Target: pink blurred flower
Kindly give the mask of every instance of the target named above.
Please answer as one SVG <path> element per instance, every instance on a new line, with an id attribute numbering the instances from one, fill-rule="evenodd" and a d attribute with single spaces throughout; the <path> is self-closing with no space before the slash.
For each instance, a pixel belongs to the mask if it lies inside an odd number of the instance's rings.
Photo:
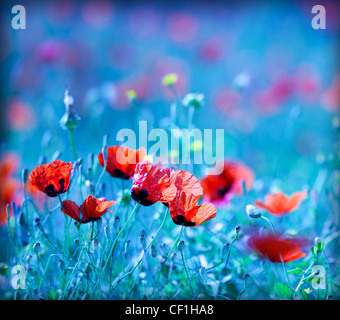
<path id="1" fill-rule="evenodd" d="M 147 8 L 143 7 L 143 8 L 134 10 L 130 17 L 129 24 L 134 36 L 138 37 L 143 38 L 151 37 L 155 35 L 160 31 L 161 19 L 159 12 L 152 8 Z"/>
<path id="2" fill-rule="evenodd" d="M 178 12 L 171 14 L 168 18 L 168 32 L 171 38 L 176 42 L 181 43 L 185 43 L 191 40 L 195 37 L 198 32 L 199 27 L 197 18 L 193 16 L 186 13 Z"/>
<path id="3" fill-rule="evenodd" d="M 322 105 L 327 111 L 332 112 L 338 112 L 340 109 L 340 75 L 338 75 L 333 81 L 330 87 L 323 93 L 322 98 Z"/>
<path id="4" fill-rule="evenodd" d="M 56 40 L 48 40 L 43 42 L 37 47 L 36 54 L 39 61 L 44 62 L 53 62 L 61 58 L 62 55 L 65 49 L 64 45 L 60 42 Z"/>
<path id="5" fill-rule="evenodd" d="M 90 0 L 85 3 L 83 9 L 82 15 L 85 22 L 86 22 L 95 28 L 99 29 L 104 28 L 108 26 L 112 20 L 114 10 L 112 2 L 107 0 Z"/>

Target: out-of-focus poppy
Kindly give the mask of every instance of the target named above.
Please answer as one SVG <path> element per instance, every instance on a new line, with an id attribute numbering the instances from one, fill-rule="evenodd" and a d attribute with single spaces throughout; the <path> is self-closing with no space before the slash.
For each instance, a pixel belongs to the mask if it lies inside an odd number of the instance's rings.
<path id="1" fill-rule="evenodd" d="M 135 201 L 139 201 L 141 205 L 148 206 L 155 204 L 153 203 L 160 202 L 167 203 L 171 201 L 176 195 L 177 188 L 170 180 L 172 169 L 168 168 L 160 168 L 147 162 L 141 162 L 136 165 L 132 189 L 131 190 L 131 196 Z"/>
<path id="2" fill-rule="evenodd" d="M 267 211 L 276 216 L 280 216 L 288 214 L 292 212 L 297 209 L 302 201 L 306 199 L 307 195 L 307 191 L 300 191 L 296 192 L 289 196 L 281 192 L 273 194 L 266 194 L 264 203 L 261 201 L 255 201 L 255 203 L 258 207 Z"/>
<path id="3" fill-rule="evenodd" d="M 203 188 L 203 196 L 208 202 L 212 202 L 217 205 L 222 205 L 228 203 L 230 199 L 233 194 L 242 194 L 243 190 L 242 183 L 244 180 L 247 190 L 251 189 L 254 179 L 254 175 L 252 170 L 243 164 L 239 162 L 225 161 L 223 165 L 223 170 L 221 174 L 215 175 L 208 175 L 201 180 L 200 182 Z"/>
<path id="4" fill-rule="evenodd" d="M 33 109 L 28 105 L 24 103 L 17 98 L 14 98 L 9 104 L 7 116 L 8 122 L 13 129 L 18 130 L 29 130 L 35 127 L 35 118 Z"/>
<path id="5" fill-rule="evenodd" d="M 67 191 L 69 187 L 70 183 L 70 175 L 72 170 L 72 166 L 71 162 L 67 163 L 60 160 L 56 160 L 49 164 L 45 164 L 38 167 L 33 170 L 30 174 L 28 179 L 31 184 L 37 189 L 45 193 L 50 197 L 55 197 Z"/>
<path id="6" fill-rule="evenodd" d="M 142 161 L 146 156 L 146 152 L 144 148 L 141 148 L 135 151 L 127 147 L 117 146 L 107 147 L 108 154 L 107 159 L 106 171 L 112 176 L 118 178 L 125 179 L 123 180 L 130 179 L 133 177 L 136 166 L 136 164 Z M 103 168 L 105 165 L 102 150 L 98 156 L 98 161 Z"/>
<path id="7" fill-rule="evenodd" d="M 63 201 L 63 205 L 61 211 L 75 220 L 80 223 L 86 223 L 97 220 L 102 217 L 103 214 L 107 212 L 112 212 L 107 209 L 112 206 L 115 202 L 114 200 L 110 201 L 107 201 L 106 198 L 96 198 L 91 195 L 90 194 L 86 200 L 83 203 L 80 208 L 74 201 L 68 200 Z M 82 216 L 80 218 L 80 211 Z"/>
<path id="8" fill-rule="evenodd" d="M 21 184 L 19 180 L 13 177 L 18 165 L 18 160 L 17 156 L 13 153 L 6 153 L 0 161 L 0 221 L 0 225 L 7 223 L 7 218 L 6 205 L 11 203 L 13 200 L 16 204 L 20 202 L 21 198 L 19 195 L 18 191 L 20 191 Z"/>
<path id="9" fill-rule="evenodd" d="M 340 109 L 340 75 L 338 75 L 334 80 L 331 86 L 323 93 L 322 98 L 323 105 L 326 110 L 330 112 L 338 112 Z"/>
<path id="10" fill-rule="evenodd" d="M 199 206 L 197 205 L 200 197 L 203 193 L 203 190 L 199 182 L 194 175 L 186 171 L 180 170 L 172 173 L 170 180 L 177 188 L 176 197 L 167 204 L 170 210 L 170 214 L 175 224 L 191 227 L 196 226 L 216 216 L 216 209 L 210 202 Z"/>
<path id="11" fill-rule="evenodd" d="M 304 245 L 305 241 L 298 239 L 292 240 L 294 239 L 277 238 L 272 235 L 264 235 L 260 236 L 252 236 L 248 241 L 249 246 L 254 250 L 260 254 L 268 258 L 272 262 L 281 262 L 281 257 L 282 255 L 282 260 L 286 263 L 306 256 L 306 254 L 302 252 L 300 247 Z"/>

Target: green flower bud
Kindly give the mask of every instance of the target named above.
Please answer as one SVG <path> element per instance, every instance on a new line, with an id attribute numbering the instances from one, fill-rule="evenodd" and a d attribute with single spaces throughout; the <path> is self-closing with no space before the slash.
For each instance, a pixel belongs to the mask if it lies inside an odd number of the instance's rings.
<path id="1" fill-rule="evenodd" d="M 65 91 L 65 99 L 64 97 L 65 109 L 66 109 L 65 113 L 59 122 L 62 128 L 66 130 L 72 130 L 77 127 L 80 120 L 80 118 L 75 112 L 73 108 L 73 97 L 69 94 L 69 90 L 67 88 Z"/>
<path id="2" fill-rule="evenodd" d="M 179 251 L 182 251 L 184 247 L 185 243 L 185 242 L 186 241 L 182 240 L 178 242 L 177 246 Z"/>
<path id="3" fill-rule="evenodd" d="M 114 220 L 114 229 L 116 234 L 118 234 L 120 230 L 120 219 L 117 215 Z"/>
<path id="4" fill-rule="evenodd" d="M 247 205 L 246 207 L 246 211 L 247 215 L 251 218 L 256 219 L 261 217 L 261 213 L 259 209 L 253 205 Z"/>

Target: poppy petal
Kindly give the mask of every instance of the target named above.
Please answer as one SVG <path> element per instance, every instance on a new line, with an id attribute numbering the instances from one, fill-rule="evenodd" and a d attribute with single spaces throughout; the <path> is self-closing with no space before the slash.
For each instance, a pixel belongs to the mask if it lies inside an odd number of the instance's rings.
<path id="1" fill-rule="evenodd" d="M 289 198 L 289 210 L 290 212 L 294 211 L 299 207 L 300 203 L 306 199 L 308 193 L 306 192 L 308 191 L 300 191 L 292 194 Z"/>

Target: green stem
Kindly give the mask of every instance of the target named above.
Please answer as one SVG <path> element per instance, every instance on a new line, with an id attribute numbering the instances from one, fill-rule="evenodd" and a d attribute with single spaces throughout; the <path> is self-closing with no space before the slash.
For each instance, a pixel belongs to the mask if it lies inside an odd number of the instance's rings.
<path id="1" fill-rule="evenodd" d="M 102 277 L 109 262 L 113 251 L 115 247 L 118 240 L 125 229 L 133 217 L 139 205 L 139 202 L 137 202 L 130 216 L 125 224 L 119 232 L 115 239 L 113 244 L 112 245 L 112 246 L 105 264 L 93 289 L 90 299 L 92 298 L 99 283 Z"/>
<path id="2" fill-rule="evenodd" d="M 146 248 L 143 255 L 138 262 L 131 271 L 128 272 L 123 275 L 117 280 L 112 289 L 114 289 L 119 283 L 122 279 L 129 275 L 133 273 L 142 262 L 146 254 L 151 246 L 155 240 L 160 231 L 164 225 L 167 217 L 168 216 L 169 208 L 167 209 L 162 222 L 155 235 L 152 239 L 149 244 Z"/>
<path id="3" fill-rule="evenodd" d="M 276 235 L 274 227 L 272 223 L 269 219 L 262 215 L 261 214 L 261 218 L 262 218 L 267 221 L 270 225 L 273 233 L 276 238 Z"/>
<path id="4" fill-rule="evenodd" d="M 186 274 L 188 280 L 188 284 L 189 284 L 192 296 L 193 300 L 194 298 L 194 292 L 191 281 L 188 271 L 185 261 L 184 256 L 182 250 L 180 250 L 182 261 Z"/>
<path id="5" fill-rule="evenodd" d="M 165 265 L 166 261 L 167 261 L 171 254 L 178 242 L 180 236 L 182 232 L 184 225 L 183 223 L 180 230 L 180 231 L 177 236 L 175 241 L 170 251 L 167 255 L 162 265 Z M 158 284 L 160 277 L 161 273 L 161 269 L 160 269 L 155 285 L 151 294 L 150 300 L 151 299 L 154 293 L 155 289 L 158 285 Z"/>
<path id="6" fill-rule="evenodd" d="M 76 162 L 78 160 L 78 156 L 75 148 L 74 137 L 73 133 L 73 129 L 69 129 L 68 131 L 69 133 L 70 141 L 72 149 L 73 155 L 75 159 Z"/>

